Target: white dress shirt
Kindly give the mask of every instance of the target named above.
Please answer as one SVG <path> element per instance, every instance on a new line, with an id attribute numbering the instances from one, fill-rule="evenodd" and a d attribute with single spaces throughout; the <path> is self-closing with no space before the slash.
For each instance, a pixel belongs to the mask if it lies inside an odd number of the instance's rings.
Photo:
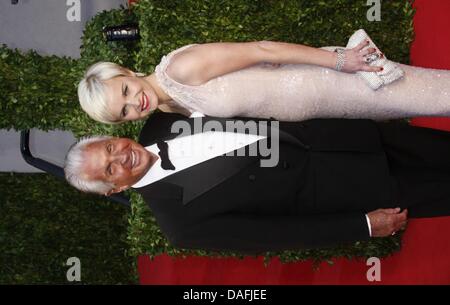
<path id="1" fill-rule="evenodd" d="M 265 136 L 228 132 L 210 131 L 187 136 L 179 137 L 166 141 L 168 145 L 168 155 L 170 160 L 175 167 L 175 170 L 166 170 L 161 167 L 161 159 L 157 160 L 141 180 L 132 186 L 134 188 L 142 187 L 162 179 L 177 172 L 221 155 L 229 153 L 265 138 Z M 158 156 L 159 149 L 155 143 L 144 148 Z"/>

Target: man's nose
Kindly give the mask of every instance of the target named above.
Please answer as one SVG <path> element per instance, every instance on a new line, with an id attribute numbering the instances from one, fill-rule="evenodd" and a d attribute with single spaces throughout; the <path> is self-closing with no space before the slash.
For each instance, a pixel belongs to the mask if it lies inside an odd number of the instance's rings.
<path id="1" fill-rule="evenodd" d="M 112 160 L 110 161 L 123 165 L 127 163 L 129 157 L 127 153 L 124 151 L 120 151 L 111 156 Z"/>

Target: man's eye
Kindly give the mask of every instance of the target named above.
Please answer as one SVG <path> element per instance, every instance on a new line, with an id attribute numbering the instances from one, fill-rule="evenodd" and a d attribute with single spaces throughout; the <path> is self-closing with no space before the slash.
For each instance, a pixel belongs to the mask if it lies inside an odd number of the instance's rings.
<path id="1" fill-rule="evenodd" d="M 112 151 L 112 144 L 108 144 L 107 146 L 107 150 L 110 154 Z"/>
<path id="2" fill-rule="evenodd" d="M 123 108 L 121 114 L 122 119 L 124 116 L 125 118 L 128 112 L 127 111 L 127 110 L 126 106 L 124 107 Z"/>
<path id="3" fill-rule="evenodd" d="M 108 175 L 112 176 L 113 174 L 112 167 L 110 166 L 108 166 L 107 171 Z"/>

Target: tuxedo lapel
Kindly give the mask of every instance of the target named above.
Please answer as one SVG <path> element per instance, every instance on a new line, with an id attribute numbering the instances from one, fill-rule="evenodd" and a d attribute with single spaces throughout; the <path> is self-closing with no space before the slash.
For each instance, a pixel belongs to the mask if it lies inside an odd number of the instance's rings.
<path id="1" fill-rule="evenodd" d="M 173 113 L 162 113 L 158 112 L 151 115 L 147 120 L 140 133 L 139 138 L 139 143 L 144 146 L 154 145 L 159 140 L 165 141 L 172 138 L 178 136 L 170 133 L 172 124 L 178 120 L 186 120 L 186 117 L 182 115 Z"/>
<path id="2" fill-rule="evenodd" d="M 153 200 L 182 200 L 183 196 L 183 188 L 178 185 L 169 182 L 165 182 L 161 180 L 161 181 L 156 182 L 149 185 L 138 188 L 135 189 L 142 194 L 146 199 Z"/>
<path id="3" fill-rule="evenodd" d="M 187 204 L 216 186 L 220 184 L 239 172 L 241 170 L 252 163 L 257 162 L 260 158 L 252 157 L 228 157 L 220 156 L 193 166 L 162 179 L 161 182 L 182 187 L 182 201 L 183 205 Z"/>

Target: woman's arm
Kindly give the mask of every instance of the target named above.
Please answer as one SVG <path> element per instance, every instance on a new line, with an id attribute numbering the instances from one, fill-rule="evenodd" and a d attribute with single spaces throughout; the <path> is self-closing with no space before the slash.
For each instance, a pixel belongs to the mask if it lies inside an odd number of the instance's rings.
<path id="1" fill-rule="evenodd" d="M 337 57 L 337 53 L 328 51 L 299 44 L 267 41 L 260 41 L 258 42 L 230 43 L 213 43 L 201 44 L 190 47 L 175 55 L 167 71 L 172 78 L 182 83 L 190 85 L 199 85 L 219 76 L 245 68 L 260 63 L 265 62 L 277 64 L 308 64 L 317 65 L 330 68 L 335 68 Z M 343 69 L 344 72 L 369 71 L 379 71 L 379 67 L 372 67 L 366 64 L 364 60 L 364 56 L 375 51 L 375 49 L 369 49 L 361 51 L 366 45 L 365 41 L 353 49 L 346 50 L 346 62 Z"/>

